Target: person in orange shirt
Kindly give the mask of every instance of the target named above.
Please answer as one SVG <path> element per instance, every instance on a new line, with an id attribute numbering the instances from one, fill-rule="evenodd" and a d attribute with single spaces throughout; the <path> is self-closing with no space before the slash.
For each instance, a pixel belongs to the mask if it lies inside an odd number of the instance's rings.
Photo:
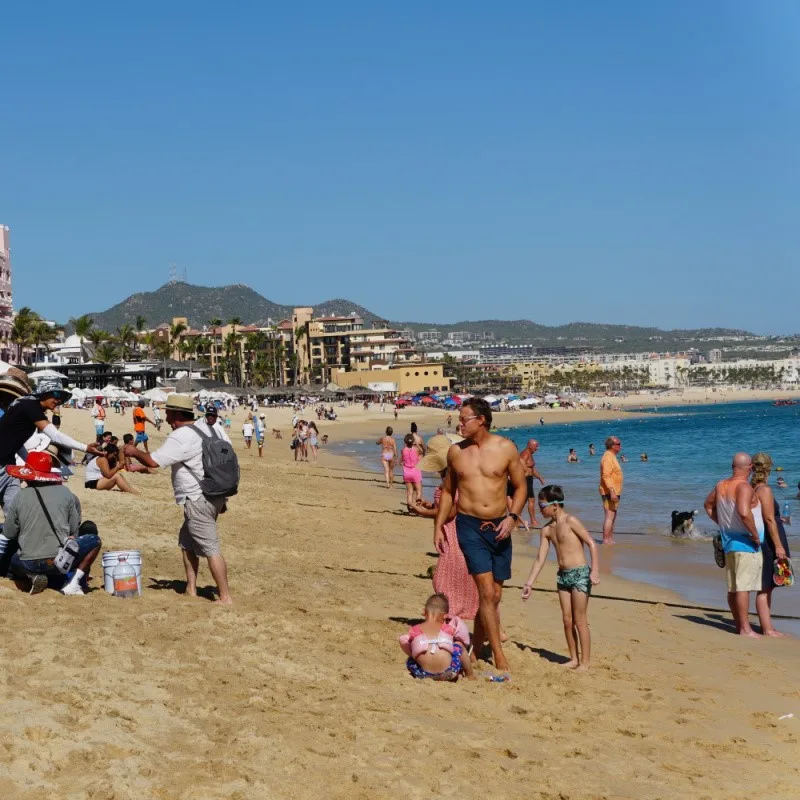
<path id="1" fill-rule="evenodd" d="M 137 445 L 141 443 L 144 445 L 144 449 L 149 453 L 148 440 L 149 438 L 146 432 L 146 423 L 149 423 L 155 427 L 155 422 L 148 417 L 144 410 L 145 404 L 145 400 L 139 400 L 136 407 L 133 412 L 135 439 Z"/>
<path id="2" fill-rule="evenodd" d="M 606 451 L 601 459 L 599 492 L 602 498 L 604 510 L 603 537 L 603 544 L 614 544 L 614 528 L 623 486 L 623 472 L 616 455 L 620 452 L 621 443 L 618 437 L 612 436 L 605 440 Z"/>

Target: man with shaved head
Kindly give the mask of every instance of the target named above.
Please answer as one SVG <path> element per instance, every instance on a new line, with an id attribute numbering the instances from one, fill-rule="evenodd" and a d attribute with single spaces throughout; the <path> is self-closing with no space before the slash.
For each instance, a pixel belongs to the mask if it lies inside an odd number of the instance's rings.
<path id="1" fill-rule="evenodd" d="M 718 482 L 705 501 L 704 508 L 711 519 L 719 526 L 725 558 L 728 594 L 728 602 L 738 634 L 754 638 L 760 636 L 752 628 L 749 621 L 750 592 L 760 592 L 762 584 L 762 562 L 761 545 L 764 533 L 764 525 L 760 503 L 749 481 L 752 464 L 751 457 L 746 453 L 741 452 L 734 455 L 732 462 L 732 476 Z"/>
<path id="2" fill-rule="evenodd" d="M 540 485 L 544 486 L 544 479 L 538 472 L 535 467 L 535 462 L 534 455 L 538 449 L 539 445 L 538 441 L 534 439 L 529 439 L 525 448 L 518 454 L 524 471 L 526 481 L 527 493 L 527 507 L 531 526 L 536 526 L 535 510 L 536 508 L 536 494 L 533 484 L 534 478 L 540 481 Z M 513 485 L 509 482 L 507 490 L 509 510 L 510 508 L 514 492 Z"/>

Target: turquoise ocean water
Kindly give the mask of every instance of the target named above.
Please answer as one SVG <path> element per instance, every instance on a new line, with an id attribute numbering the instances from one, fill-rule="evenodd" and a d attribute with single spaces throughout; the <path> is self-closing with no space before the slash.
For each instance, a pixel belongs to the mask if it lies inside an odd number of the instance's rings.
<path id="1" fill-rule="evenodd" d="M 520 450 L 531 437 L 540 441 L 536 467 L 548 483 L 559 483 L 565 490 L 569 510 L 579 516 L 590 530 L 599 533 L 603 521 L 598 492 L 599 461 L 607 435 L 619 436 L 628 460 L 624 465 L 625 481 L 617 528 L 617 547 L 601 548 L 601 570 L 676 591 L 692 603 L 718 607 L 725 606 L 724 572 L 714 565 L 709 540 L 679 541 L 669 536 L 671 511 L 700 510 L 695 526 L 710 537 L 716 530 L 703 511 L 703 501 L 717 480 L 729 474 L 732 453 L 742 450 L 752 453 L 763 449 L 783 471 L 773 471 L 770 482 L 781 507 L 786 499 L 791 504 L 793 524 L 786 528 L 796 567 L 800 565 L 800 501 L 795 497 L 800 476 L 800 452 L 797 435 L 800 424 L 800 406 L 776 407 L 764 402 L 676 407 L 638 417 L 621 414 L 619 420 L 537 425 L 518 428 L 502 428 L 506 413 L 496 416 L 497 431 L 513 440 Z M 800 573 L 795 587 L 774 591 L 774 613 L 800 616 Z M 371 442 L 351 442 L 338 448 L 340 452 L 358 456 L 369 467 L 379 472 L 378 448 Z M 779 627 L 800 634 L 800 621 L 777 623 Z M 578 452 L 580 464 L 568 464 L 565 459 L 571 446 Z M 782 474 L 790 486 L 787 490 L 776 489 L 775 480 Z M 410 424 L 414 412 L 404 411 L 403 425 Z M 437 485 L 436 476 L 426 476 L 425 487 Z M 588 444 L 594 443 L 597 456 L 588 456 Z M 648 453 L 648 463 L 638 460 L 641 452 Z M 515 555 L 515 580 L 520 573 Z M 420 430 L 426 438 L 436 431 Z"/>

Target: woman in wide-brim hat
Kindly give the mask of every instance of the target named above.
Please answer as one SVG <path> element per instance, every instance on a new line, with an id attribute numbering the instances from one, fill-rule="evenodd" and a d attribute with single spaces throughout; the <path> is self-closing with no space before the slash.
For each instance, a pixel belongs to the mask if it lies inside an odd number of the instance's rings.
<path id="1" fill-rule="evenodd" d="M 8 407 L 15 399 L 32 394 L 32 388 L 26 374 L 21 370 L 11 366 L 7 371 L 0 376 L 0 408 L 4 409 Z"/>
<path id="2" fill-rule="evenodd" d="M 438 562 L 433 574 L 433 583 L 434 591 L 444 594 L 448 599 L 451 615 L 466 619 L 474 619 L 477 613 L 479 602 L 479 596 L 475 582 L 469 574 L 464 556 L 458 543 L 455 521 L 457 510 L 458 493 L 456 493 L 450 517 L 443 526 L 444 538 Z M 428 440 L 426 454 L 419 463 L 420 469 L 427 472 L 438 472 L 443 481 L 447 471 L 447 455 L 452 443 L 446 435 L 435 435 Z M 434 493 L 434 502 L 430 504 L 424 502 L 416 507 L 416 512 L 423 516 L 435 518 L 438 510 L 442 489 L 441 483 Z"/>

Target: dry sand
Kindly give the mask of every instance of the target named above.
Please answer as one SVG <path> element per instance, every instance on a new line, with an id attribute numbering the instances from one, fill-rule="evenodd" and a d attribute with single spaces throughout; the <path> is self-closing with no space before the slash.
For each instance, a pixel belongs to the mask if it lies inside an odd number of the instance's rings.
<path id="1" fill-rule="evenodd" d="M 82 497 L 85 517 L 98 521 L 106 549 L 137 548 L 144 552 L 145 596 L 125 603 L 98 590 L 83 598 L 65 598 L 50 590 L 33 598 L 0 581 L 3 625 L 0 695 L 5 720 L 0 738 L 0 799 L 36 796 L 102 800 L 137 798 L 529 798 L 795 798 L 800 795 L 800 775 L 795 764 L 800 740 L 800 693 L 796 685 L 798 641 L 748 641 L 729 634 L 724 616 L 694 608 L 668 606 L 679 598 L 650 587 L 605 577 L 590 605 L 594 652 L 593 672 L 581 676 L 558 668 L 565 650 L 551 564 L 527 606 L 510 587 L 502 607 L 513 677 L 511 684 L 460 681 L 457 685 L 417 682 L 408 677 L 397 641 L 430 592 L 432 523 L 402 514 L 404 491 L 381 488 L 379 477 L 323 450 L 318 466 L 292 463 L 288 439 L 268 439 L 264 460 L 244 448 L 235 422 L 234 435 L 242 462 L 242 487 L 220 524 L 236 606 L 230 609 L 182 596 L 182 567 L 175 540 L 182 513 L 172 500 L 168 474 L 132 476 L 144 497 L 84 491 L 80 471 L 69 485 Z M 357 417 L 358 421 L 320 426 L 337 439 L 379 432 L 387 418 Z M 91 428 L 88 412 L 65 412 L 65 430 L 87 437 Z M 531 564 L 518 549 L 511 585 L 520 586 Z M 120 434 L 131 428 L 131 417 L 109 414 L 108 427 Z M 285 425 L 286 411 L 268 413 L 268 427 Z M 212 585 L 204 566 L 200 584 Z"/>

